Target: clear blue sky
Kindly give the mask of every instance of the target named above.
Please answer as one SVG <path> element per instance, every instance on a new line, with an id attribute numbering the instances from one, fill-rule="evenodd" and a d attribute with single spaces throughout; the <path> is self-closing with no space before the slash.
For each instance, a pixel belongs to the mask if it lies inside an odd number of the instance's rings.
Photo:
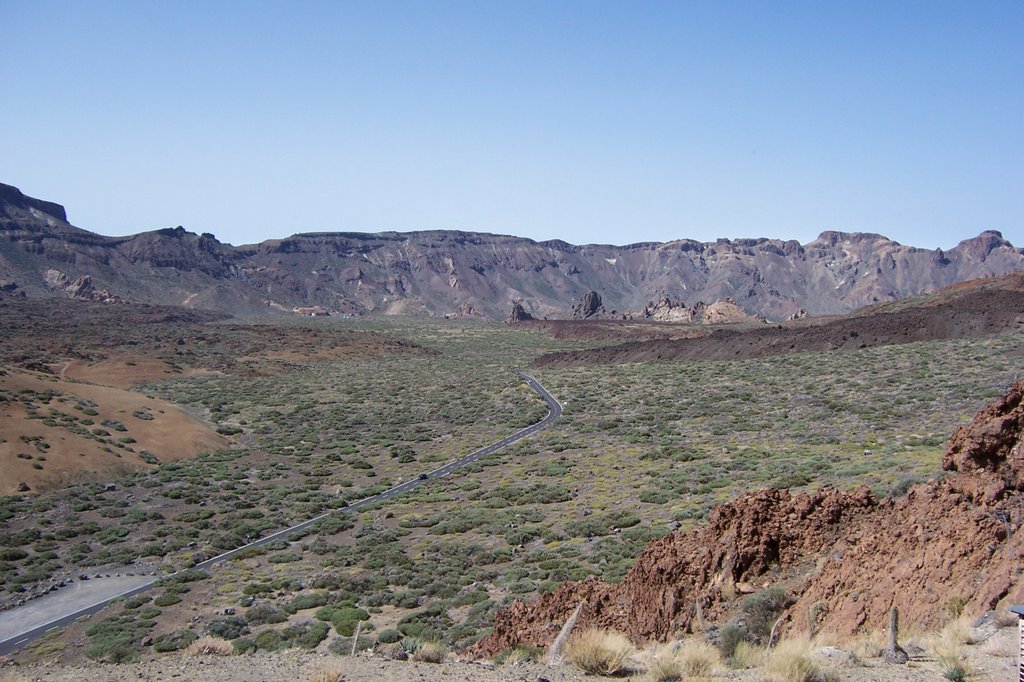
<path id="1" fill-rule="evenodd" d="M 583 243 L 768 236 L 809 241 L 825 229 L 880 232 L 908 245 L 948 247 L 987 228 L 1024 247 L 1024 1 L 653 2 L 626 1 L 304 2 L 0 0 L 0 181 L 66 205 L 73 224 L 109 235 L 179 225 L 238 244 L 310 231 L 452 228 Z"/>

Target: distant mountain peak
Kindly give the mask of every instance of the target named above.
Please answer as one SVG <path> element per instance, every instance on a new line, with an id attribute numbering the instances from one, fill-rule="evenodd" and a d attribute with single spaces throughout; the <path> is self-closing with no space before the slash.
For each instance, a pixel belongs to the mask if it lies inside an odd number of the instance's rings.
<path id="1" fill-rule="evenodd" d="M 108 290 L 129 301 L 183 305 L 251 315 L 315 309 L 337 314 L 470 315 L 504 320 L 513 301 L 536 317 L 571 318 L 574 304 L 586 299 L 585 315 L 595 304 L 621 315 L 662 299 L 682 310 L 702 302 L 731 301 L 738 311 L 779 321 L 799 314 L 840 314 L 867 305 L 929 292 L 965 280 L 1024 270 L 1024 251 L 1007 242 L 997 230 L 986 230 L 948 250 L 909 248 L 876 233 L 825 231 L 805 246 L 794 240 L 759 238 L 722 239 L 705 243 L 689 239 L 618 246 L 597 244 L 580 245 L 477 232 L 434 230 L 370 233 L 338 232 L 305 233 L 238 247 L 219 242 L 212 234 L 197 235 L 180 226 L 123 237 L 106 237 L 68 225 L 62 205 L 27 197 L 13 186 L 0 185 L 0 279 L 13 281 L 29 296 L 55 295 L 45 278 L 48 270 L 59 270 L 73 282 L 81 280 L 97 291 Z"/>

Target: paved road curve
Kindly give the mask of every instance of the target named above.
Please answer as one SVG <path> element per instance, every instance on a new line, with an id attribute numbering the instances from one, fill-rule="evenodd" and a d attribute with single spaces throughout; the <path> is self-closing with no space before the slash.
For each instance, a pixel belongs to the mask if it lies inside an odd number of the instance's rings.
<path id="1" fill-rule="evenodd" d="M 562 405 L 537 381 L 519 370 L 515 370 L 515 374 L 528 384 L 548 404 L 549 412 L 542 420 L 513 434 L 413 479 L 375 495 L 350 504 L 346 509 L 355 510 L 385 501 L 409 491 L 429 480 L 440 478 L 477 460 L 547 427 L 562 414 Z M 93 615 L 117 599 L 130 597 L 150 590 L 161 579 L 169 576 L 159 576 L 142 585 L 115 595 L 46 623 L 31 628 L 10 637 L 0 643 L 0 657 L 22 647 L 48 632 L 67 625 L 82 617 Z M 196 564 L 189 570 L 204 570 L 214 568 L 219 564 L 248 549 L 284 539 L 290 534 L 308 529 L 319 521 L 331 515 L 336 510 L 332 510 L 293 526 Z"/>

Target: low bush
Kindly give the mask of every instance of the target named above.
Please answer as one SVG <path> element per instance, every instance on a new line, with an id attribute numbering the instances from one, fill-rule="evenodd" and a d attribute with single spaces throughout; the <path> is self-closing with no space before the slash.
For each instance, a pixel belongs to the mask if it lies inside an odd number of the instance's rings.
<path id="1" fill-rule="evenodd" d="M 377 641 L 387 644 L 396 643 L 402 639 L 402 635 L 397 629 L 386 629 L 377 634 Z"/>
<path id="2" fill-rule="evenodd" d="M 174 592 L 169 591 L 158 595 L 153 601 L 154 605 L 161 607 L 165 607 L 179 603 L 183 600 L 180 595 Z"/>
<path id="3" fill-rule="evenodd" d="M 181 631 L 160 635 L 155 638 L 152 645 L 154 650 L 158 652 L 163 653 L 178 651 L 189 646 L 198 639 L 198 635 L 190 629 L 186 629 Z"/>
<path id="4" fill-rule="evenodd" d="M 408 653 L 409 657 L 416 661 L 431 663 L 442 663 L 447 654 L 447 647 L 442 643 L 435 640 L 426 640 L 413 637 L 409 637 L 402 641 L 402 648 Z"/>
<path id="5" fill-rule="evenodd" d="M 246 611 L 245 616 L 246 621 L 252 625 L 275 624 L 287 621 L 287 615 L 284 611 L 273 604 L 269 603 L 260 603 L 253 606 Z"/>
<path id="6" fill-rule="evenodd" d="M 230 641 L 236 655 L 244 655 L 256 651 L 257 647 L 254 640 L 249 638 L 240 638 Z"/>
<path id="7" fill-rule="evenodd" d="M 234 640 L 250 632 L 247 621 L 239 617 L 230 617 L 212 620 L 207 628 L 207 634 L 214 637 L 229 640 Z"/>
<path id="8" fill-rule="evenodd" d="M 147 631 L 157 624 L 152 620 L 136 620 L 131 614 L 102 620 L 88 626 L 84 633 L 91 639 L 91 643 L 84 651 L 85 656 L 98 662 L 119 663 L 137 660 L 139 653 L 139 643 L 145 638 Z"/>

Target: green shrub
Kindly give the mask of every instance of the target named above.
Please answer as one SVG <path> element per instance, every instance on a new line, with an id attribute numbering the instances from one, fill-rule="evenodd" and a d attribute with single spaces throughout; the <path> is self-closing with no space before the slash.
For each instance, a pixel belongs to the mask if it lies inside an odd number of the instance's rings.
<path id="1" fill-rule="evenodd" d="M 307 622 L 285 628 L 284 635 L 286 636 L 288 645 L 310 650 L 316 648 L 326 637 L 330 628 L 326 623 L 320 622 Z"/>
<path id="2" fill-rule="evenodd" d="M 152 646 L 155 651 L 163 653 L 177 651 L 185 648 L 197 639 L 198 635 L 193 631 L 189 629 L 176 632 L 160 635 L 155 638 Z"/>
<path id="3" fill-rule="evenodd" d="M 387 644 L 396 643 L 402 639 L 402 633 L 396 629 L 386 629 L 377 634 L 377 641 Z"/>
<path id="4" fill-rule="evenodd" d="M 245 634 L 249 634 L 250 630 L 245 619 L 238 617 L 229 617 L 212 620 L 207 628 L 207 634 L 223 639 L 234 640 Z"/>
<path id="5" fill-rule="evenodd" d="M 157 596 L 153 601 L 154 605 L 160 607 L 164 607 L 180 603 L 182 600 L 181 596 L 175 592 L 169 591 Z"/>
<path id="6" fill-rule="evenodd" d="M 313 592 L 296 596 L 289 604 L 282 608 L 292 615 L 298 611 L 324 606 L 328 603 L 329 595 L 325 592 Z"/>
<path id="7" fill-rule="evenodd" d="M 257 649 L 264 651 L 274 651 L 281 647 L 284 642 L 284 639 L 279 631 L 272 629 L 267 629 L 259 633 L 256 637 L 254 643 Z"/>
<path id="8" fill-rule="evenodd" d="M 746 598 L 741 607 L 744 617 L 747 633 L 757 641 L 763 641 L 767 639 L 776 620 L 783 610 L 793 602 L 782 587 L 774 587 L 762 590 Z"/>
<path id="9" fill-rule="evenodd" d="M 249 624 L 253 625 L 272 624 L 285 622 L 287 618 L 286 612 L 271 603 L 260 603 L 250 608 L 246 611 L 245 618 Z"/>
<path id="10" fill-rule="evenodd" d="M 718 630 L 718 647 L 723 658 L 727 659 L 731 658 L 740 642 L 746 641 L 747 637 L 747 633 L 745 629 L 735 624 L 729 624 Z"/>
<path id="11" fill-rule="evenodd" d="M 247 654 L 256 651 L 257 647 L 255 642 L 253 639 L 245 638 L 238 638 L 231 641 L 235 654 L 240 655 Z"/>
<path id="12" fill-rule="evenodd" d="M 138 660 L 140 642 L 144 639 L 148 630 L 155 626 L 155 620 L 136 620 L 133 615 L 124 615 L 118 617 L 107 619 L 90 624 L 85 631 L 86 636 L 90 638 L 91 642 L 84 652 L 85 656 L 98 662 L 119 663 Z"/>

